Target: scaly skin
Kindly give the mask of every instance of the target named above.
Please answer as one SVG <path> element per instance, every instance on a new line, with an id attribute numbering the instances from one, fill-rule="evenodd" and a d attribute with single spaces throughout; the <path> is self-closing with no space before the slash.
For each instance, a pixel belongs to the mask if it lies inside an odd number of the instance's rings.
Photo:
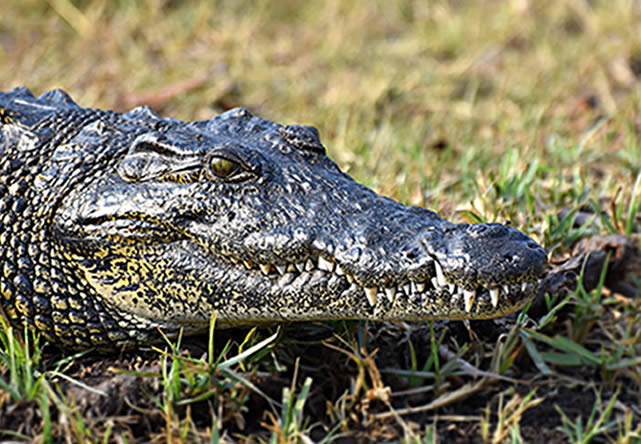
<path id="1" fill-rule="evenodd" d="M 404 206 L 356 183 L 329 159 L 314 127 L 282 126 L 251 115 L 246 109 L 235 109 L 207 121 L 186 123 L 156 116 L 144 106 L 123 114 L 79 107 L 63 91 L 55 90 L 35 99 L 26 88 L 0 94 L 0 307 L 15 324 L 26 322 L 52 341 L 65 347 L 111 349 L 159 340 L 158 327 L 171 335 L 183 328 L 188 334 L 205 328 L 214 311 L 220 327 L 267 322 L 331 319 L 408 320 L 493 318 L 520 309 L 533 297 L 547 263 L 544 251 L 532 240 L 514 228 L 498 224 L 452 224 L 427 209 Z"/>

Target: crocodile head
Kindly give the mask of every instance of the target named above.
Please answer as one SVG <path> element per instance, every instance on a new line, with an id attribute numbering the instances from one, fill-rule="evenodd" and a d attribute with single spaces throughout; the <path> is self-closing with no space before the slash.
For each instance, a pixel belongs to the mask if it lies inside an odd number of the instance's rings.
<path id="1" fill-rule="evenodd" d="M 534 295 L 547 261 L 543 249 L 517 229 L 499 224 L 453 224 L 424 208 L 408 207 L 373 192 L 342 172 L 327 156 L 314 127 L 282 126 L 254 116 L 244 109 L 232 110 L 208 121 L 184 123 L 155 116 L 148 109 L 139 108 L 119 116 L 119 122 L 108 125 L 96 122 L 86 126 L 71 142 L 75 147 L 104 144 L 123 146 L 110 163 L 77 182 L 61 201 L 54 223 L 54 233 L 71 263 L 90 287 L 136 325 L 194 329 L 202 328 L 215 310 L 222 326 L 289 320 L 342 319 L 408 320 L 489 318 L 512 312 L 524 306 Z M 140 128 L 125 133 L 123 127 Z"/>

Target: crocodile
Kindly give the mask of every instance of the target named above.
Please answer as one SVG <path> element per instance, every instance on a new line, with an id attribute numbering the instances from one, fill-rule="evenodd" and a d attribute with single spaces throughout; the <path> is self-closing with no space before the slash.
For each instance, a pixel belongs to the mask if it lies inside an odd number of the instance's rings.
<path id="1" fill-rule="evenodd" d="M 532 239 L 508 224 L 492 223 L 473 224 L 448 222 L 429 209 L 401 204 L 356 182 L 329 158 L 314 126 L 281 125 L 236 108 L 205 121 L 183 122 L 169 117 L 161 118 L 145 106 L 124 113 L 81 107 L 64 91 L 56 89 L 37 97 L 24 87 L 0 93 L 0 309 L 14 325 L 27 325 L 52 343 L 68 349 L 114 349 L 140 346 L 159 340 L 162 335 L 191 334 L 207 328 L 214 313 L 217 328 L 289 321 L 352 319 L 403 321 L 482 319 L 496 317 L 521 309 L 533 298 L 547 265 L 546 252 Z"/>

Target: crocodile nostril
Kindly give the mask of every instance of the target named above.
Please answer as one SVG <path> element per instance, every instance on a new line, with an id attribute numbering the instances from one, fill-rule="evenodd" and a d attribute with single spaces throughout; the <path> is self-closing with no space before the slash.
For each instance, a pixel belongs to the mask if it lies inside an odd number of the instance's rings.
<path id="1" fill-rule="evenodd" d="M 531 249 L 538 249 L 540 248 L 538 244 L 534 241 L 531 240 L 526 243 L 526 246 Z"/>

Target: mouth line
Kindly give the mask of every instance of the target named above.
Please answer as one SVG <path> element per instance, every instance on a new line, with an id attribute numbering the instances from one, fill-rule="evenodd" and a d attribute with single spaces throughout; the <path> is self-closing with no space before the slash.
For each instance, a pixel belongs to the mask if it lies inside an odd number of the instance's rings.
<path id="1" fill-rule="evenodd" d="M 178 231 L 172 230 L 152 219 L 147 219 L 133 215 L 124 214 L 120 215 L 98 216 L 83 219 L 79 224 L 83 227 L 82 239 L 89 240 L 103 240 L 111 238 L 139 239 L 137 240 L 154 239 L 157 241 L 172 242 L 183 236 Z"/>
<path id="2" fill-rule="evenodd" d="M 228 261 L 236 267 L 243 267 L 246 271 L 258 274 L 273 281 L 277 281 L 284 277 L 288 277 L 287 282 L 292 282 L 299 276 L 305 273 L 323 272 L 329 277 L 337 276 L 345 279 L 352 287 L 356 286 L 366 298 L 370 306 L 375 307 L 383 300 L 393 306 L 397 297 L 403 297 L 415 304 L 427 303 L 429 298 L 436 293 L 441 298 L 449 296 L 452 307 L 462 302 L 463 312 L 472 314 L 474 307 L 483 304 L 490 304 L 493 310 L 501 312 L 499 305 L 501 298 L 506 298 L 511 306 L 536 292 L 541 279 L 533 278 L 529 275 L 520 281 L 502 284 L 489 288 L 477 284 L 472 290 L 448 281 L 439 262 L 434 260 L 434 271 L 433 276 L 422 281 L 416 281 L 409 279 L 389 286 L 375 285 L 368 286 L 335 262 L 320 255 L 308 257 L 300 262 L 285 264 L 260 264 L 252 261 L 242 260 L 227 256 Z"/>

